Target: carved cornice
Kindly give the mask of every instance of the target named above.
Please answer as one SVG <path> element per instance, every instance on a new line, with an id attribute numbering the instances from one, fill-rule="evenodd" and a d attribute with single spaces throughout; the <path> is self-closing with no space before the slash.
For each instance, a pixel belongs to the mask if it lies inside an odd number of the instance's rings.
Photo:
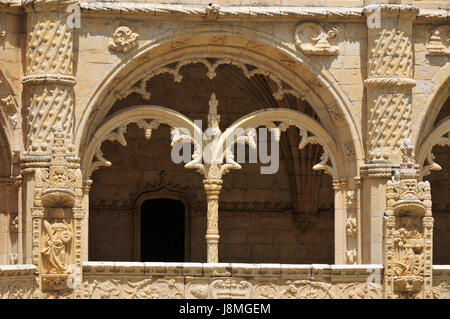
<path id="1" fill-rule="evenodd" d="M 416 19 L 415 23 L 448 23 L 448 21 L 450 17 L 450 9 L 420 9 L 420 11 Z"/>
<path id="2" fill-rule="evenodd" d="M 363 20 L 362 8 L 339 8 L 333 7 L 323 8 L 311 7 L 289 6 L 229 6 L 221 5 L 220 9 L 214 10 L 216 17 L 220 19 L 250 18 L 269 19 L 278 19 L 282 18 L 296 20 L 300 18 L 336 20 L 346 21 L 350 20 Z M 197 17 L 203 20 L 207 17 L 210 6 L 197 5 L 160 4 L 146 3 L 120 2 L 82 1 L 80 4 L 82 11 L 111 14 L 146 15 L 158 16 Z"/>
<path id="3" fill-rule="evenodd" d="M 400 14 L 400 19 L 406 19 L 414 21 L 419 13 L 419 8 L 409 5 L 384 4 L 374 4 L 364 7 L 362 11 L 367 18 L 376 11 L 379 10 L 383 14 L 390 16 L 394 19 L 398 19 Z"/>
<path id="4" fill-rule="evenodd" d="M 57 10 L 57 9 L 66 7 L 66 6 L 80 2 L 77 0 L 23 0 L 22 3 L 22 7 L 28 12 L 33 12 Z"/>

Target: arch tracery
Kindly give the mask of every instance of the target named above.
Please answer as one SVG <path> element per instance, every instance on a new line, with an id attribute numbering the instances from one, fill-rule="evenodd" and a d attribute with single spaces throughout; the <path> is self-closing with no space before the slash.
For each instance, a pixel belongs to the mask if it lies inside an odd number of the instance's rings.
<path id="1" fill-rule="evenodd" d="M 448 117 L 439 122 L 436 127 L 425 139 L 421 145 L 420 150 L 418 154 L 418 163 L 421 165 L 422 169 L 420 173 L 420 177 L 421 179 L 429 174 L 433 170 L 440 170 L 441 168 L 439 164 L 434 162 L 434 156 L 432 152 L 433 147 L 437 145 L 442 146 L 450 146 L 450 118 Z"/>
<path id="2" fill-rule="evenodd" d="M 355 162 L 348 173 L 357 174 L 357 162 L 362 160 L 364 152 L 359 134 L 348 106 L 350 101 L 331 77 L 319 70 L 301 53 L 265 35 L 244 29 L 235 30 L 231 33 L 224 29 L 212 30 L 201 27 L 178 34 L 174 34 L 169 37 L 165 36 L 141 47 L 131 53 L 129 57 L 118 64 L 102 82 L 91 99 L 76 128 L 83 137 L 78 142 L 79 152 L 83 153 L 87 146 L 84 141 L 89 140 L 101 118 L 100 113 L 105 114 L 116 100 L 131 92 L 142 93 L 144 97 L 149 97 L 148 93 L 142 85 L 146 77 L 166 72 L 172 73 L 174 80 L 179 80 L 179 70 L 186 63 L 182 60 L 201 61 L 208 67 L 208 76 L 214 77 L 215 68 L 226 63 L 240 65 L 245 77 L 249 78 L 256 74 L 267 74 L 276 83 L 275 98 L 281 98 L 287 93 L 306 100 L 313 106 L 323 125 L 336 133 L 339 129 L 339 136 L 336 142 L 343 152 L 352 144 Z M 252 67 L 254 65 L 264 65 L 264 69 Z M 223 41 L 216 41 L 220 37 Z M 143 79 L 138 81 L 136 86 L 136 79 Z M 100 109 L 97 105 L 103 105 Z"/>

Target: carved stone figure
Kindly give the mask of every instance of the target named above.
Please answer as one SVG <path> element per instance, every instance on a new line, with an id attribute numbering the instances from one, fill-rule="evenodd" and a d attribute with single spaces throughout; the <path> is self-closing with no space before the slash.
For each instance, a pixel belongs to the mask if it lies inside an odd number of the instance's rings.
<path id="1" fill-rule="evenodd" d="M 309 55 L 337 55 L 339 51 L 338 47 L 330 44 L 331 41 L 337 38 L 339 32 L 337 28 L 333 26 L 324 26 L 314 23 L 307 22 L 301 24 L 297 27 L 295 35 L 296 41 L 296 46 L 306 54 Z"/>
<path id="2" fill-rule="evenodd" d="M 70 252 L 70 245 L 72 238 L 72 230 L 70 225 L 66 221 L 50 223 L 44 219 L 44 236 L 43 245 L 41 252 L 46 263 L 46 272 L 52 274 L 62 274 L 66 273 L 69 262 Z"/>

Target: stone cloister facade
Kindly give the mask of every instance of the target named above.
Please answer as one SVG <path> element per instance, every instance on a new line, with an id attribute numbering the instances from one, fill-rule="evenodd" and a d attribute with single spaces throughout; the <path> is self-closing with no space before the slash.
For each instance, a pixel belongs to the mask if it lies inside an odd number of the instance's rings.
<path id="1" fill-rule="evenodd" d="M 216 1 L 156 1 L 0 0 L 0 298 L 449 298 L 450 278 L 450 37 L 450 2 L 443 0 Z M 171 243 L 176 236 L 182 251 L 165 260 L 146 259 L 146 248 Z M 171 160 L 181 148 L 190 150 L 185 163 Z M 270 175 L 261 173 L 271 165 L 278 166 Z M 238 161 L 238 153 L 245 148 L 245 162 Z M 145 239 L 149 233 L 160 234 L 151 242 Z M 172 214 L 176 207 L 182 207 L 179 217 Z M 258 154 L 258 162 L 250 160 L 253 151 Z"/>

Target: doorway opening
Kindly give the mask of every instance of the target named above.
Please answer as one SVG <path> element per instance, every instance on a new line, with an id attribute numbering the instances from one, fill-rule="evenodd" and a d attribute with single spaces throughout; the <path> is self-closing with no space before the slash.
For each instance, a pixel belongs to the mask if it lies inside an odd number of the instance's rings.
<path id="1" fill-rule="evenodd" d="M 185 206 L 180 200 L 160 198 L 147 200 L 141 205 L 141 262 L 183 262 L 185 258 L 184 252 L 185 246 Z"/>

